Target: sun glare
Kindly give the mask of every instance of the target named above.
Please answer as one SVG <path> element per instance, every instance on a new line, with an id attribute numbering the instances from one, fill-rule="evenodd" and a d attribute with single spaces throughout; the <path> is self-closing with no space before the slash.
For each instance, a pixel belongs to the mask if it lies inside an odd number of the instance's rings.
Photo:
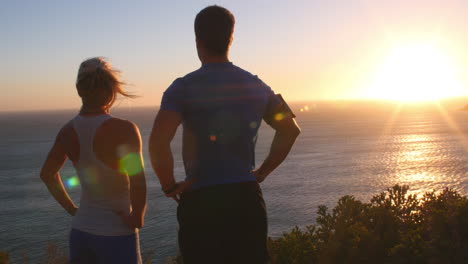
<path id="1" fill-rule="evenodd" d="M 458 76 L 458 70 L 454 61 L 438 46 L 430 42 L 425 43 L 415 43 L 402 45 L 395 47 L 383 61 L 376 73 L 371 84 L 369 91 L 369 97 L 381 99 L 385 99 L 409 102 L 415 102 L 436 100 L 448 97 L 457 96 L 461 95 L 463 90 L 462 84 Z"/>

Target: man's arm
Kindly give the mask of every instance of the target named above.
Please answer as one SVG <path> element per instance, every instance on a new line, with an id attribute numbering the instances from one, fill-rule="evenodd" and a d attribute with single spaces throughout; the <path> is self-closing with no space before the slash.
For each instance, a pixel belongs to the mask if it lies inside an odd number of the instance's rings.
<path id="1" fill-rule="evenodd" d="M 295 120 L 292 116 L 287 116 L 281 120 L 269 122 L 271 127 L 276 130 L 274 138 L 271 146 L 270 151 L 267 157 L 263 163 L 258 169 L 253 172 L 256 177 L 258 182 L 264 181 L 267 176 L 282 163 L 289 153 L 296 139 L 300 133 L 300 129 Z"/>
<path id="2" fill-rule="evenodd" d="M 157 114 L 149 140 L 149 152 L 152 166 L 159 180 L 163 190 L 168 197 L 173 197 L 177 202 L 178 198 L 177 195 L 181 193 L 188 185 L 184 182 L 176 183 L 174 176 L 174 162 L 170 144 L 176 132 L 177 128 L 180 124 L 182 120 L 182 116 L 179 112 L 168 110 L 161 110 Z"/>
<path id="3" fill-rule="evenodd" d="M 53 146 L 50 151 L 46 160 L 43 165 L 40 173 L 40 177 L 47 187 L 49 191 L 58 203 L 71 215 L 75 215 L 77 208 L 69 196 L 61 180 L 60 176 L 59 171 L 63 165 L 67 158 L 67 156 L 61 141 L 63 137 L 64 129 L 62 129 L 59 133 Z"/>

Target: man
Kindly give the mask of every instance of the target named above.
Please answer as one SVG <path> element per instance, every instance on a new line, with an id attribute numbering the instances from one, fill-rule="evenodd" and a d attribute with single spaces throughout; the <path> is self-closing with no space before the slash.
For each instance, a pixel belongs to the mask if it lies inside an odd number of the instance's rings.
<path id="1" fill-rule="evenodd" d="M 176 79 L 163 95 L 160 110 L 155 120 L 151 135 L 149 148 L 152 164 L 166 195 L 178 201 L 179 244 L 184 263 L 264 263 L 269 259 L 266 247 L 267 235 L 266 210 L 259 185 L 286 157 L 300 132 L 293 114 L 285 102 L 257 77 L 229 62 L 228 53 L 234 30 L 234 17 L 227 9 L 217 6 L 208 6 L 196 16 L 195 23 L 196 45 L 199 58 L 202 64 L 201 68 L 181 78 Z M 258 169 L 254 170 L 254 151 L 257 134 L 262 118 L 276 131 L 268 157 Z M 183 159 L 187 180 L 176 183 L 173 172 L 173 159 L 170 144 L 180 123 L 183 123 Z"/>

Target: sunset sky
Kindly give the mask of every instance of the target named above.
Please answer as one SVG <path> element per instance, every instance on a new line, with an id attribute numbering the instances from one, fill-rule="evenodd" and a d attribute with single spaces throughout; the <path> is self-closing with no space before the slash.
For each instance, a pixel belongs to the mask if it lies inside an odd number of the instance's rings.
<path id="1" fill-rule="evenodd" d="M 86 57 L 105 56 L 123 73 L 124 80 L 132 85 L 127 89 L 141 98 L 118 102 L 122 106 L 158 106 L 163 92 L 173 80 L 201 67 L 196 53 L 193 21 L 199 10 L 213 3 L 228 8 L 236 18 L 235 36 L 229 59 L 237 65 L 257 75 L 289 101 L 370 98 L 413 100 L 436 99 L 448 96 L 468 96 L 468 1 L 441 0 L 437 1 L 378 0 L 276 1 L 201 1 L 38 1 L 25 1 L 4 1 L 0 10 L 1 57 L 0 70 L 0 111 L 33 110 L 77 108 L 81 105 L 74 86 L 78 66 Z"/>

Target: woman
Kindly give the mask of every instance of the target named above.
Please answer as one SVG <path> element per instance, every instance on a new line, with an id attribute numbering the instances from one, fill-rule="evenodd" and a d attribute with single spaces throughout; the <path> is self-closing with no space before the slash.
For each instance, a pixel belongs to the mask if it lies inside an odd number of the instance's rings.
<path id="1" fill-rule="evenodd" d="M 76 85 L 78 93 L 82 100 L 82 106 L 79 114 L 65 125 L 58 134 L 55 142 L 41 170 L 41 178 L 57 202 L 73 217 L 70 238 L 70 263 L 141 263 L 139 248 L 138 228 L 143 227 L 146 204 L 146 185 L 142 162 L 140 133 L 136 125 L 129 121 L 113 117 L 108 113 L 118 94 L 128 97 L 132 97 L 123 90 L 117 72 L 101 57 L 88 59 L 81 63 L 78 73 Z M 81 196 L 79 209 L 72 201 L 62 183 L 59 171 L 68 157 L 72 161 L 81 184 Z"/>

